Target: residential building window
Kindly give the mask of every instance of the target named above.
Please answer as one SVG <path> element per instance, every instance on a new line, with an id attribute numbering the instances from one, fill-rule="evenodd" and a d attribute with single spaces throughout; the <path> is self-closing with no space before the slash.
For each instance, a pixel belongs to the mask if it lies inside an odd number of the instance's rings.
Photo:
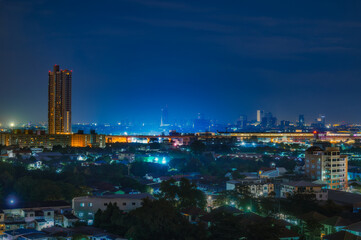
<path id="1" fill-rule="evenodd" d="M 123 206 L 126 206 L 126 202 L 123 202 Z"/>
<path id="2" fill-rule="evenodd" d="M 134 202 L 132 202 L 132 205 L 135 206 L 137 204 Z"/>
<path id="3" fill-rule="evenodd" d="M 82 207 L 85 207 L 85 203 L 80 203 L 81 208 Z"/>
<path id="4" fill-rule="evenodd" d="M 89 203 L 89 207 L 92 207 L 93 204 L 91 203 Z"/>

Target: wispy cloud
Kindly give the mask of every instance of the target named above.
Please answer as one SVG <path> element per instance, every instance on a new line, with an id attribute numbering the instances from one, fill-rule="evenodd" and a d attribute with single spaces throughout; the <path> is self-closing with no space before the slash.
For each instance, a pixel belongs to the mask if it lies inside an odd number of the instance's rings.
<path id="1" fill-rule="evenodd" d="M 184 20 L 170 20 L 172 19 L 165 20 L 149 18 L 129 17 L 124 17 L 124 19 L 135 22 L 139 23 L 146 24 L 158 27 L 177 28 L 181 28 L 185 29 L 196 30 L 213 32 L 222 33 L 228 33 L 233 32 L 234 28 L 231 26 L 215 23 L 198 21 Z"/>
<path id="2" fill-rule="evenodd" d="M 135 4 L 141 5 L 152 8 L 160 8 L 164 9 L 181 11 L 196 12 L 204 12 L 209 11 L 209 9 L 205 7 L 197 7 L 194 5 L 187 4 L 183 2 L 178 2 L 167 0 L 162 1 L 156 0 L 124 0 L 124 1 L 132 3 L 137 3 Z"/>

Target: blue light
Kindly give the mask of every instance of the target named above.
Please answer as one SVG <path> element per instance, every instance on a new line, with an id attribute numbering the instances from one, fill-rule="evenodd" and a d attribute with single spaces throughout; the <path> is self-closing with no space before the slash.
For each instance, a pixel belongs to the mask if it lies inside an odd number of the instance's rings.
<path id="1" fill-rule="evenodd" d="M 165 157 L 163 157 L 162 162 L 162 164 L 166 164 L 166 160 Z"/>

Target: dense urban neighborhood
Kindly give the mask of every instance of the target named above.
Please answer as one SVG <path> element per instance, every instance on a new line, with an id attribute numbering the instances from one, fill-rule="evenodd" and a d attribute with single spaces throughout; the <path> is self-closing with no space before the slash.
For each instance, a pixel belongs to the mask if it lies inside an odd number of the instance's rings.
<path id="1" fill-rule="evenodd" d="M 5 146 L 1 147 L 0 177 L 2 206 L 0 216 L 2 239 L 44 239 L 86 237 L 93 239 L 288 239 L 341 239 L 345 236 L 353 236 L 355 240 L 361 233 L 361 187 L 358 160 L 351 160 L 361 152 L 357 142 L 351 144 L 326 142 L 315 139 L 312 143 L 256 141 L 243 144 L 235 141 L 231 144 L 227 138 L 214 141 L 195 140 L 187 145 L 176 145 L 168 141 L 147 143 L 108 143 L 104 148 L 88 147 L 83 148 L 55 146 L 51 148 Z"/>

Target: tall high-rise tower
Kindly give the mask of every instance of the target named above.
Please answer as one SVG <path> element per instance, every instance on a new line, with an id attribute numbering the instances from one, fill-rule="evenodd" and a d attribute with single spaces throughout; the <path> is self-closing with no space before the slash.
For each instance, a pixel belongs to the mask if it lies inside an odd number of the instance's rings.
<path id="1" fill-rule="evenodd" d="M 300 117 L 299 118 L 298 123 L 299 127 L 304 127 L 305 123 L 304 115 L 302 114 L 298 116 Z"/>
<path id="2" fill-rule="evenodd" d="M 264 111 L 262 110 L 257 110 L 257 122 L 261 122 L 264 115 Z"/>
<path id="3" fill-rule="evenodd" d="M 59 65 L 55 65 L 53 72 L 49 71 L 48 99 L 48 130 L 49 134 L 54 134 L 71 133 L 71 97 L 72 75 L 72 71 L 66 70 L 59 70 Z"/>
<path id="4" fill-rule="evenodd" d="M 168 113 L 168 108 L 166 104 L 166 107 L 162 109 L 161 110 L 161 122 L 160 126 L 162 127 L 171 125 L 169 124 Z"/>

